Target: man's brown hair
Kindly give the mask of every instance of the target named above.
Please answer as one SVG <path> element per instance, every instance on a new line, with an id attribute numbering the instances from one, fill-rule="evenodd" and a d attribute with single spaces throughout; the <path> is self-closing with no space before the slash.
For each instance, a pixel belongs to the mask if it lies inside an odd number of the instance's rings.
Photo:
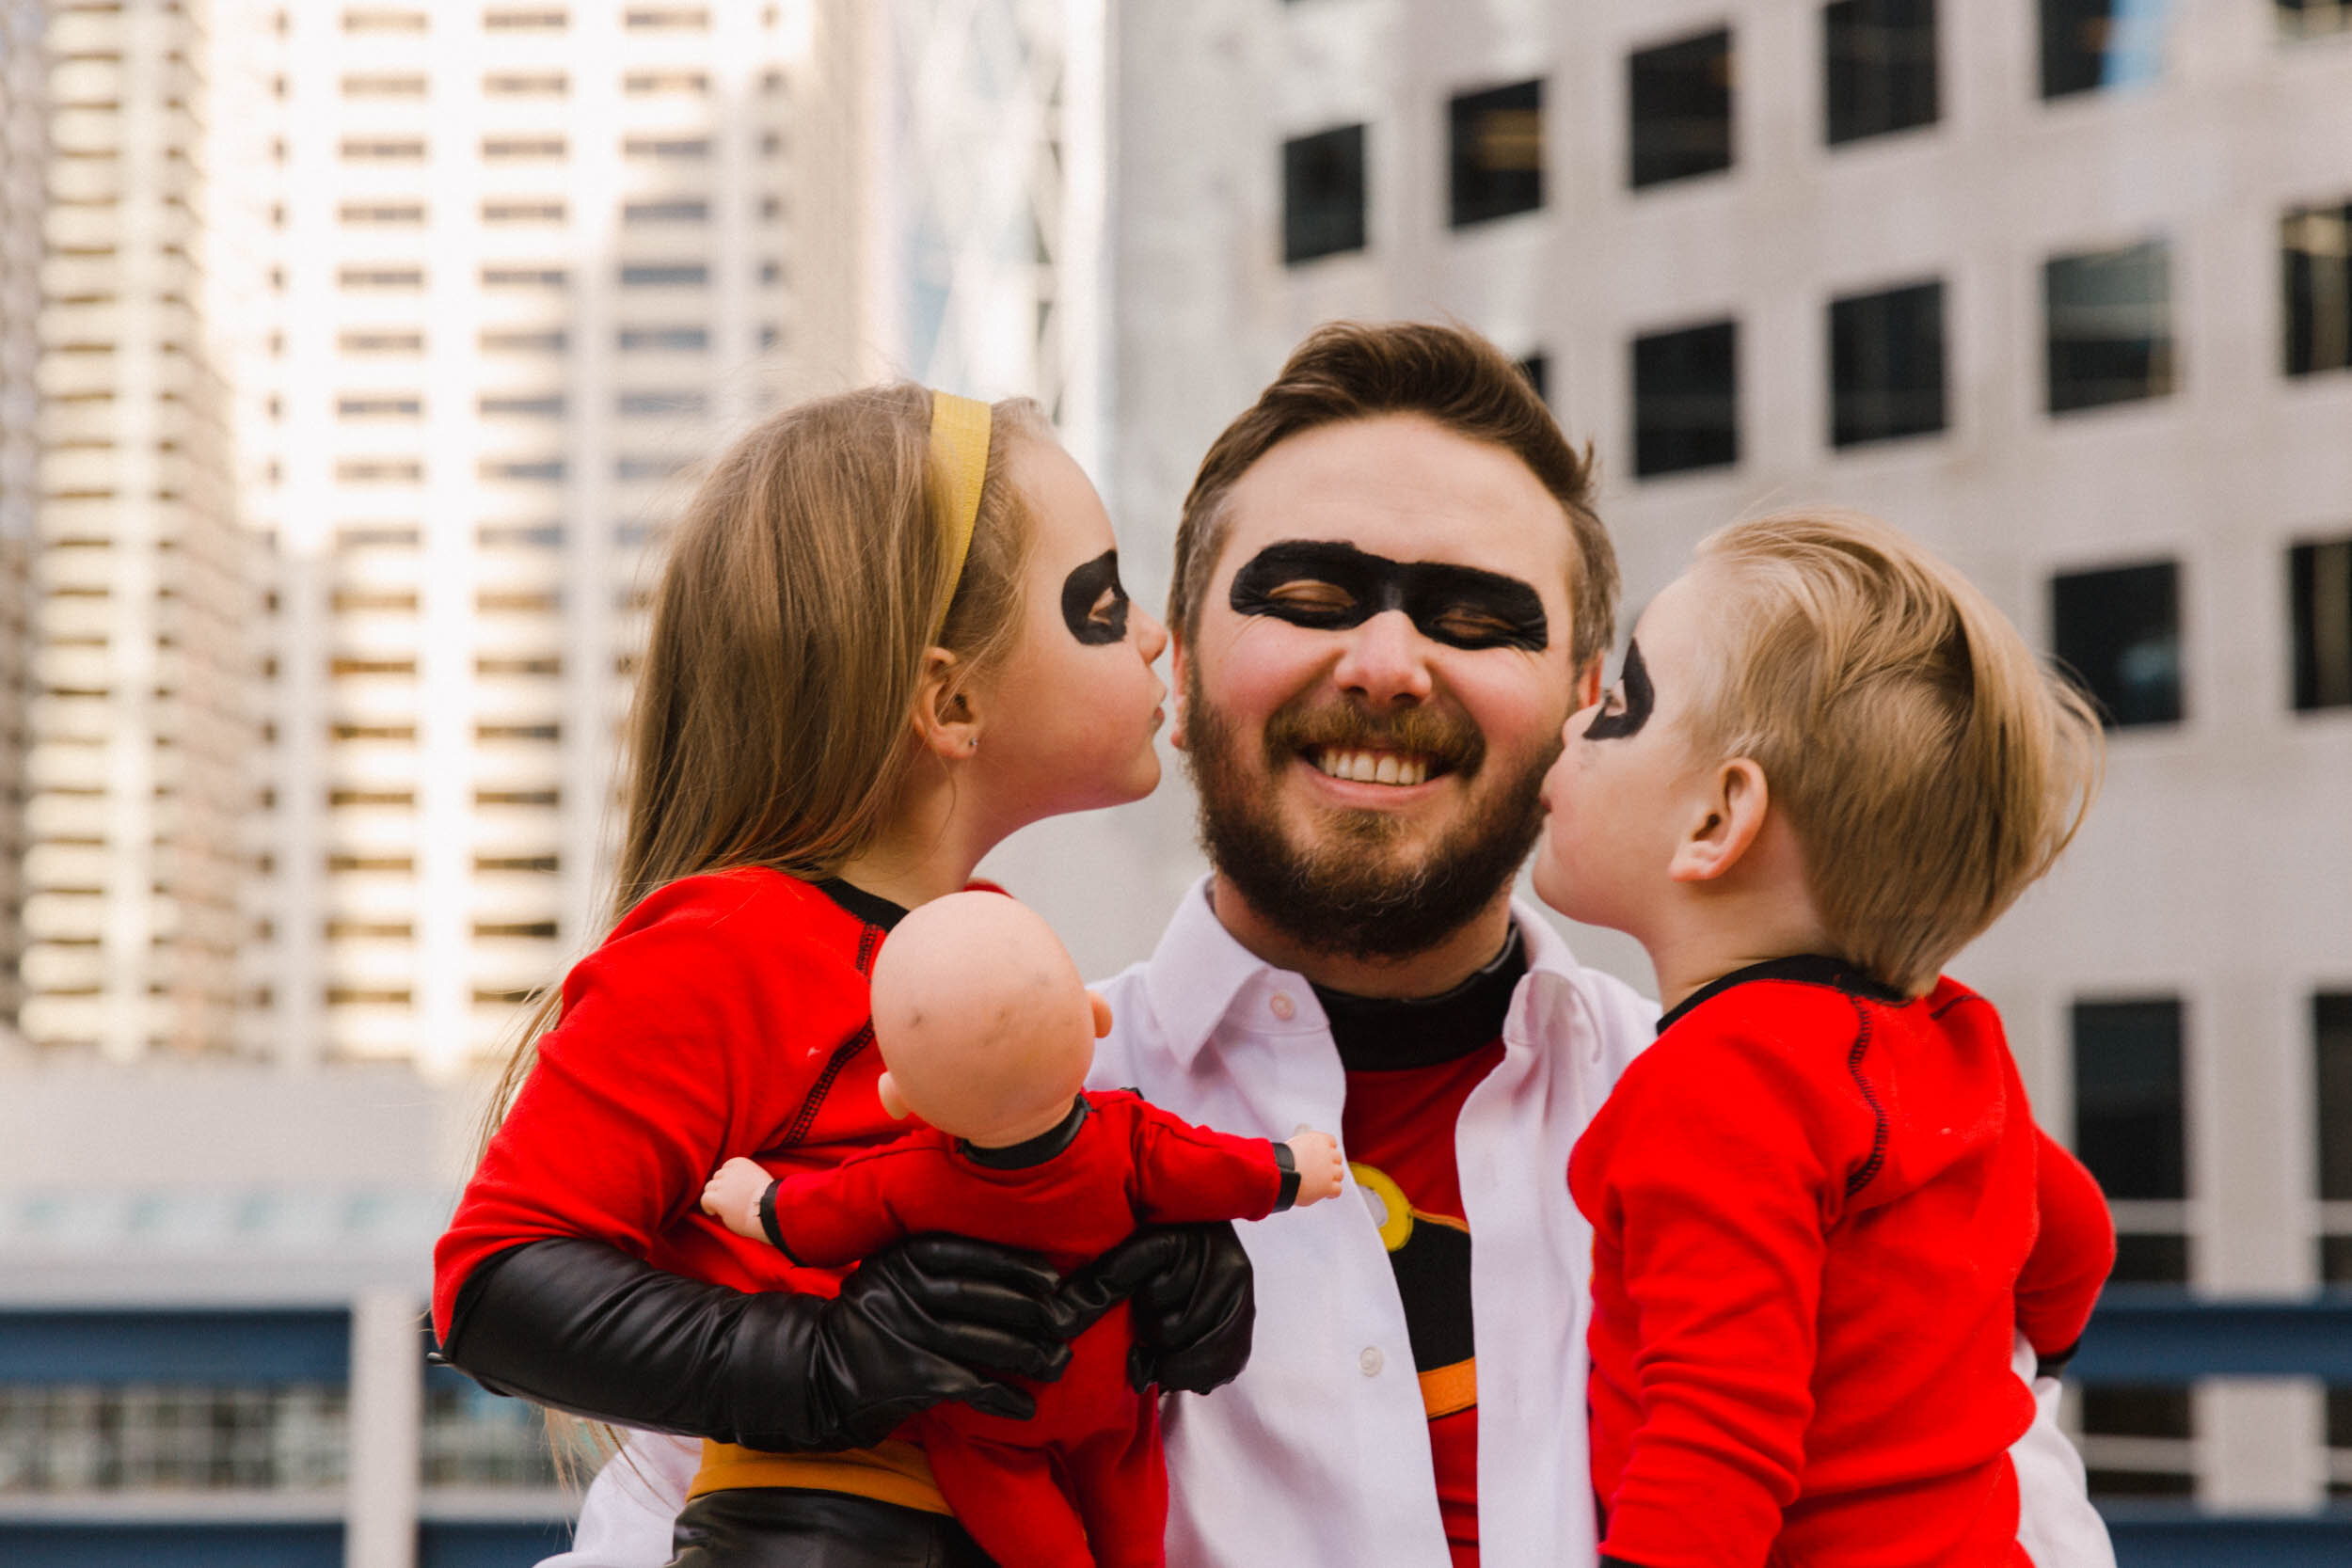
<path id="1" fill-rule="evenodd" d="M 1205 454 L 1184 505 L 1176 544 L 1168 621 L 1189 643 L 1195 636 L 1203 595 L 1231 528 L 1226 500 L 1245 472 L 1281 441 L 1321 426 L 1392 414 L 1419 414 L 1467 438 L 1500 446 L 1517 455 L 1560 504 L 1571 533 L 1575 566 L 1569 588 L 1572 659 L 1580 673 L 1612 642 L 1619 578 L 1613 548 L 1591 504 L 1591 452 L 1572 447 L 1521 370 L 1484 337 L 1456 325 L 1424 323 L 1369 324 L 1327 323 L 1303 341 L 1254 404 L 1231 422 Z"/>
<path id="2" fill-rule="evenodd" d="M 1752 758 L 1764 771 L 1772 807 L 1786 813 L 1803 848 L 1808 887 L 1836 955 L 1906 995 L 1925 992 L 1947 960 L 2046 871 L 2076 831 L 2099 785 L 2105 745 L 2097 715 L 2074 686 L 2039 660 L 2011 624 L 1958 572 L 1883 523 L 1853 513 L 1793 510 L 1731 525 L 1700 543 L 1693 572 L 1709 589 L 1706 646 L 1713 672 L 1693 703 L 1689 736 L 1702 755 Z"/>

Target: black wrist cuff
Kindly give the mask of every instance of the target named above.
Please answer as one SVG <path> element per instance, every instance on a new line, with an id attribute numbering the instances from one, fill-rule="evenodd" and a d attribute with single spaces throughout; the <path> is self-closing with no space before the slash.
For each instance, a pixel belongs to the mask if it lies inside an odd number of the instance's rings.
<path id="1" fill-rule="evenodd" d="M 776 1202 L 781 1181 L 772 1179 L 763 1193 L 758 1207 L 760 1225 L 768 1240 L 789 1259 L 797 1264 L 801 1261 L 792 1252 L 782 1234 L 776 1210 Z"/>
<path id="2" fill-rule="evenodd" d="M 2063 1349 L 2046 1355 L 2037 1354 L 2036 1376 L 2062 1377 L 2064 1369 L 2080 1350 L 2082 1341 L 2078 1339 Z"/>
<path id="3" fill-rule="evenodd" d="M 1279 1174 L 1279 1180 L 1274 1212 L 1287 1211 L 1295 1203 L 1300 1185 L 1300 1179 L 1296 1168 L 1294 1151 L 1286 1142 L 1275 1141 L 1271 1145 Z"/>

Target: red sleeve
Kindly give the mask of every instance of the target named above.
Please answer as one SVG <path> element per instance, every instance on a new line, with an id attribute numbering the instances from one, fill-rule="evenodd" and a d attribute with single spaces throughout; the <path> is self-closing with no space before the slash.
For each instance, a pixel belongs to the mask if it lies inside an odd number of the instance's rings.
<path id="1" fill-rule="evenodd" d="M 2082 1337 L 2099 1292 L 2114 1264 L 2117 1249 L 2111 1214 L 2097 1181 L 2077 1159 L 2037 1128 L 2040 1225 L 2036 1242 L 2016 1285 L 2017 1325 L 2040 1356 L 2046 1358 L 2071 1351 Z"/>
<path id="2" fill-rule="evenodd" d="M 1132 1116 L 1131 1148 L 1136 1175 L 1137 1219 L 1146 1224 L 1173 1224 L 1262 1218 L 1272 1212 L 1282 1181 L 1269 1139 L 1234 1136 L 1191 1124 L 1145 1101 L 1132 1099 L 1124 1101 Z"/>
<path id="3" fill-rule="evenodd" d="M 856 1155 L 831 1168 L 801 1174 L 783 1180 L 773 1197 L 777 1227 L 788 1255 L 803 1264 L 834 1267 L 861 1259 L 910 1233 L 898 1196 L 909 1185 L 931 1180 L 939 1165 L 932 1144 L 917 1132 L 898 1142 Z"/>
<path id="4" fill-rule="evenodd" d="M 1641 1415 L 1608 1509 L 1604 1556 L 1658 1568 L 1764 1562 L 1787 1506 L 1798 1496 L 1817 1353 L 1817 1319 L 1829 1229 L 1844 1207 L 1847 1179 L 1868 1150 L 1868 1117 L 1851 1103 L 1851 1084 L 1817 1081 L 1789 1043 L 1706 1031 L 1693 1019 L 1629 1068 L 1571 1156 L 1570 1180 L 1578 1204 L 1621 1261 L 1622 1307 L 1633 1349 L 1630 1375 Z"/>
<path id="5" fill-rule="evenodd" d="M 690 878 L 652 895 L 565 978 L 561 1022 L 541 1038 L 535 1064 L 478 1166 L 436 1252 L 435 1329 L 446 1337 L 459 1287 L 480 1262 L 516 1244 L 553 1237 L 591 1237 L 649 1260 L 663 1228 L 694 1213 L 702 1183 L 725 1155 L 755 1150 L 798 1102 L 821 1063 L 778 1031 L 787 1018 L 817 1033 L 850 1029 L 866 1004 L 843 984 L 840 964 L 774 911 L 748 909 L 758 891 L 739 878 Z"/>

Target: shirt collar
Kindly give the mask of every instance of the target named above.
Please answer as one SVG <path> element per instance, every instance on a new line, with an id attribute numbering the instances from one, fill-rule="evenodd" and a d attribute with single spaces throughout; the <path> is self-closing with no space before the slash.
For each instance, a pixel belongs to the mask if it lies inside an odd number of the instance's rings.
<path id="1" fill-rule="evenodd" d="M 1145 986 L 1167 1049 L 1180 1066 L 1188 1068 L 1246 990 L 1262 981 L 1289 984 L 1303 1007 L 1313 1006 L 1311 988 L 1303 976 L 1274 967 L 1248 951 L 1218 922 L 1210 899 L 1211 876 L 1203 876 L 1182 899 L 1145 971 Z M 1518 1020 L 1529 1001 L 1532 981 L 1545 988 L 1573 983 L 1582 972 L 1559 932 L 1532 906 L 1514 898 L 1511 914 L 1521 934 L 1527 968 L 1505 1025 L 1506 1035 L 1527 1033 Z"/>

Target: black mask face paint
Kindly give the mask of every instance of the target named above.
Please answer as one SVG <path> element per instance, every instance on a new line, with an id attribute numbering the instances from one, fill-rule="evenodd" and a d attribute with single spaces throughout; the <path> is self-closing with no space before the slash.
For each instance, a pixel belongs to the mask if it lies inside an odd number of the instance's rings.
<path id="1" fill-rule="evenodd" d="M 1116 548 L 1073 569 L 1066 578 L 1061 591 L 1061 611 L 1069 631 L 1078 642 L 1089 646 L 1122 642 L 1127 637 L 1129 597 L 1119 578 Z M 1111 595 L 1108 605 L 1103 604 L 1105 593 Z"/>
<path id="2" fill-rule="evenodd" d="M 1621 673 L 1625 705 L 1614 713 L 1604 707 L 1588 725 L 1582 738 L 1596 740 L 1630 737 L 1643 728 L 1653 711 L 1655 693 L 1636 641 L 1630 640 Z"/>
<path id="3" fill-rule="evenodd" d="M 1454 564 L 1395 562 L 1340 542 L 1286 541 L 1269 546 L 1235 573 L 1228 600 L 1237 614 L 1268 616 L 1313 629 L 1349 629 L 1388 610 L 1403 610 L 1424 637 L 1464 650 L 1509 647 L 1541 653 L 1549 644 L 1548 620 L 1540 595 L 1529 584 L 1506 575 Z"/>

